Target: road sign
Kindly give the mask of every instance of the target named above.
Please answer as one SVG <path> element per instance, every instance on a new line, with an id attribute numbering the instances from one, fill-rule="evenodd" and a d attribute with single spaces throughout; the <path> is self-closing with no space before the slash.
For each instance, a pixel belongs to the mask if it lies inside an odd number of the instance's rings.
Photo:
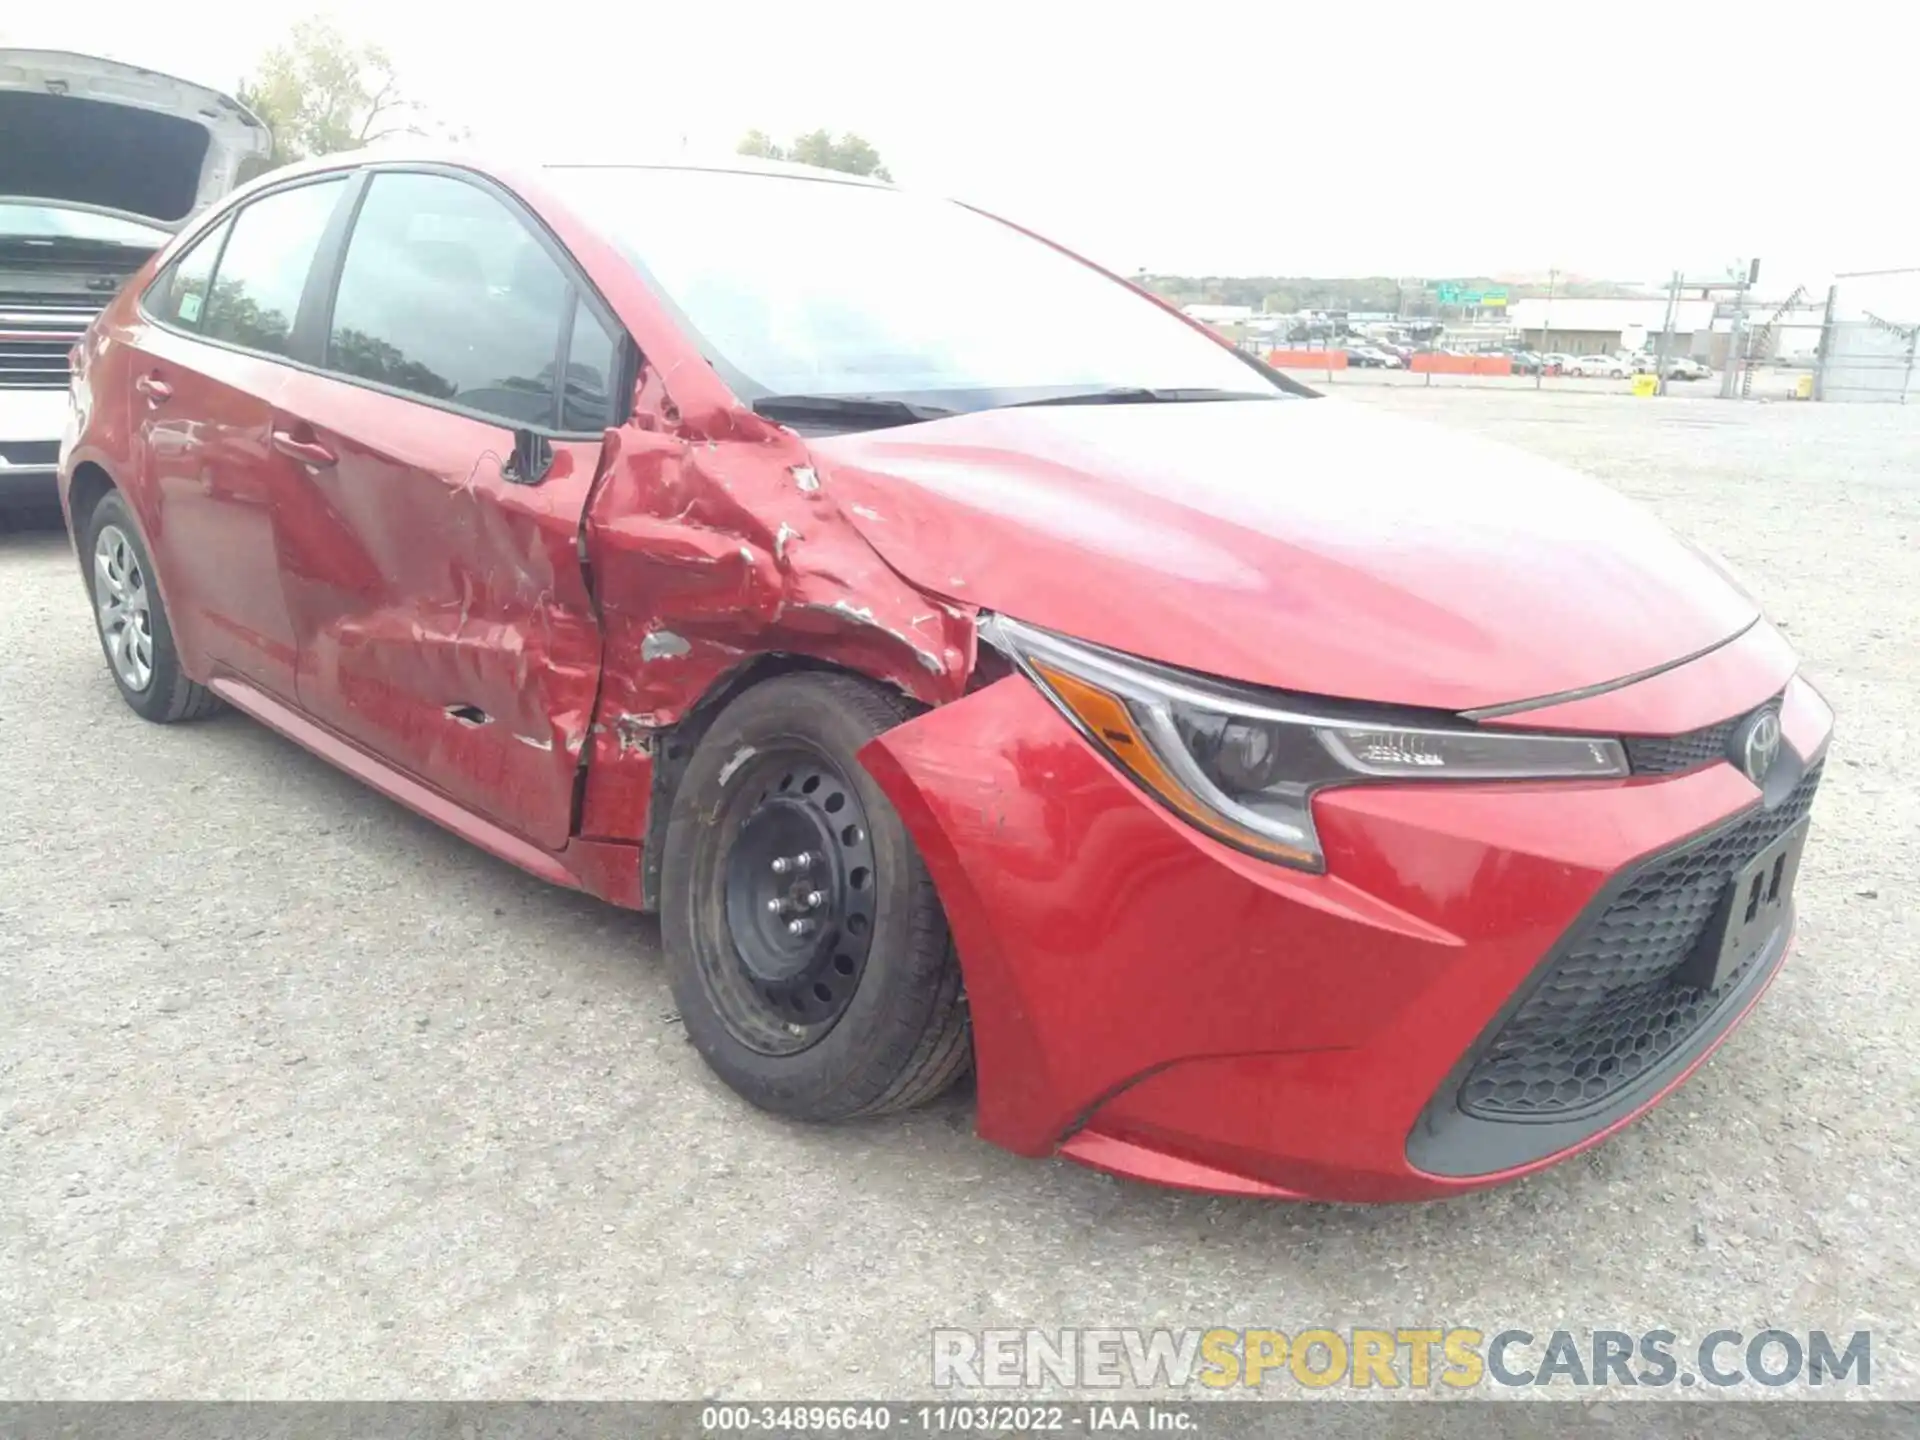
<path id="1" fill-rule="evenodd" d="M 1508 303 L 1508 290 L 1504 287 L 1474 287 L 1455 282 L 1440 282 L 1435 287 L 1438 304 L 1487 307 L 1505 307 Z"/>

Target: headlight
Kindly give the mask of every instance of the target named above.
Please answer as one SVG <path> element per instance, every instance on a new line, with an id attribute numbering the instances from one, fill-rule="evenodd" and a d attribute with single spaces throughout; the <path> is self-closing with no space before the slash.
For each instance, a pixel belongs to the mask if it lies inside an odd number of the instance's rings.
<path id="1" fill-rule="evenodd" d="M 1081 731 L 1162 803 L 1225 842 L 1273 861 L 1315 871 L 1325 867 L 1309 804 L 1312 792 L 1325 786 L 1376 780 L 1490 780 L 1624 777 L 1630 769 L 1621 743 L 1609 738 L 1495 731 L 1425 714 L 1404 720 L 1378 707 L 1259 694 L 1061 637 L 995 614 L 984 619 L 981 634 L 1018 664 Z"/>

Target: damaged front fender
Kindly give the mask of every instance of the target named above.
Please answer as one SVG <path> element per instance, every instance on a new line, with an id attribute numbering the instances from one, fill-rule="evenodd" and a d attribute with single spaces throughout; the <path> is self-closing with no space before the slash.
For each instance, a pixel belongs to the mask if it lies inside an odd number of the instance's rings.
<path id="1" fill-rule="evenodd" d="M 656 736 L 681 724 L 703 699 L 760 656 L 800 657 L 866 675 L 932 707 L 965 694 L 978 657 L 974 611 L 926 595 L 886 565 L 846 515 L 830 481 L 799 436 L 750 414 L 730 411 L 704 436 L 632 424 L 610 433 L 583 527 L 582 546 L 604 634 L 603 673 L 590 750 L 580 833 L 591 838 L 643 840 L 655 791 Z"/>

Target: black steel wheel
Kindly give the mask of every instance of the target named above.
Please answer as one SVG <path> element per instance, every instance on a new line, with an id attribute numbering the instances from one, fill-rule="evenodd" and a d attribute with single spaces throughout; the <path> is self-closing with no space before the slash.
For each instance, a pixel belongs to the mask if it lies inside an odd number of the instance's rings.
<path id="1" fill-rule="evenodd" d="M 691 1039 L 722 1079 L 755 1104 L 799 1119 L 830 1120 L 900 1109 L 932 1099 L 966 1072 L 972 1051 L 958 964 L 934 886 L 900 818 L 856 757 L 860 748 L 913 713 L 904 699 L 850 675 L 806 672 L 779 676 L 747 690 L 720 713 L 698 744 L 672 802 L 661 870 L 661 916 L 677 1003 Z"/>
<path id="2" fill-rule="evenodd" d="M 844 1014 L 860 983 L 873 940 L 875 859 L 867 815 L 854 786 L 831 759 L 812 748 L 797 745 L 750 758 L 727 786 L 733 792 L 721 822 L 725 849 L 724 902 L 731 949 L 701 956 L 721 1019 L 740 1042 L 769 1055 L 791 1054 L 818 1042 Z"/>

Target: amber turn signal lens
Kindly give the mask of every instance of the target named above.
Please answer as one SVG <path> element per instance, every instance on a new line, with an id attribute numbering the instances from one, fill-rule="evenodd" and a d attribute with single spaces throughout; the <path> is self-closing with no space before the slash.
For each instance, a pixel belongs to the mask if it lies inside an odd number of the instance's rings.
<path id="1" fill-rule="evenodd" d="M 1312 864 L 1316 857 L 1299 848 L 1281 844 L 1273 838 L 1235 824 L 1191 793 L 1168 769 L 1142 733 L 1125 701 L 1092 683 L 1036 658 L 1029 662 L 1062 703 L 1119 764 L 1155 796 L 1195 825 L 1241 848 L 1292 864 Z"/>

